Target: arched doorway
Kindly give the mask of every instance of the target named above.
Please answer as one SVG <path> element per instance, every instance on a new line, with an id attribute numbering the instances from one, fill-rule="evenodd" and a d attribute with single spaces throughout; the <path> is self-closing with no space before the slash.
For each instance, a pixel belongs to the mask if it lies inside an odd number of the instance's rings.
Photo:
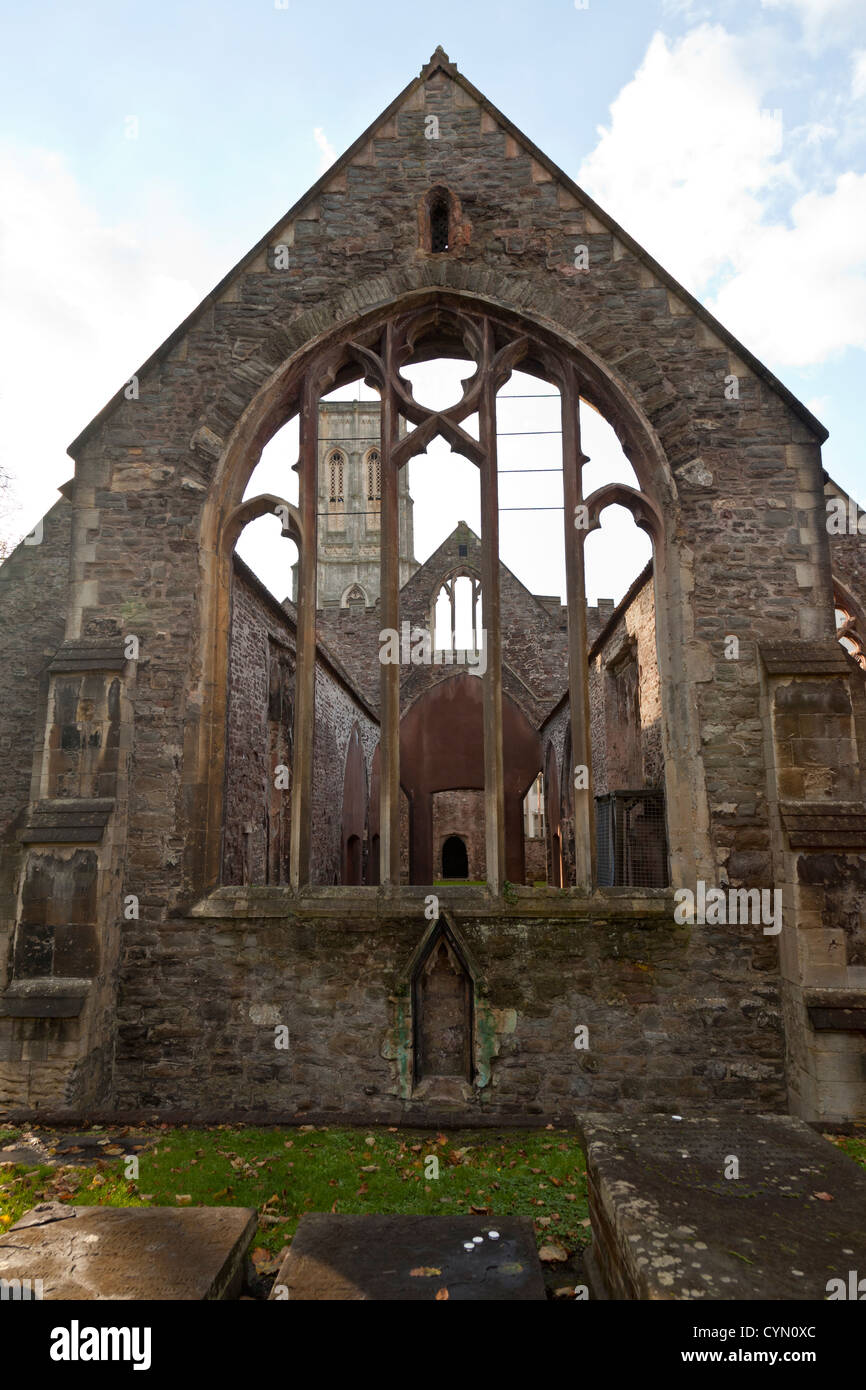
<path id="1" fill-rule="evenodd" d="M 444 842 L 442 848 L 442 878 L 447 879 L 468 879 L 468 856 L 465 842 L 460 836 L 451 835 Z"/>

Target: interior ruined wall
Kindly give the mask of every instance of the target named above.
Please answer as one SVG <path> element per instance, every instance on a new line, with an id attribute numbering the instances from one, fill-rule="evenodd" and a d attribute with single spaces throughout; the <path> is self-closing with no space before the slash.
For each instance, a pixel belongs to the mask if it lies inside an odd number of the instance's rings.
<path id="1" fill-rule="evenodd" d="M 295 620 L 240 561 L 234 571 L 229 670 L 223 882 L 230 884 L 286 882 L 291 789 L 291 748 L 294 701 Z M 358 722 L 368 778 L 379 732 L 377 723 L 320 653 L 316 673 L 316 733 L 314 745 L 313 839 L 312 882 L 327 885 L 341 881 L 341 814 L 345 758 L 351 728 Z M 275 875 L 274 844 L 279 835 L 285 851 L 280 876 Z M 274 786 L 277 766 L 286 768 L 280 789 Z"/>
<path id="2" fill-rule="evenodd" d="M 657 653 L 653 581 L 650 577 L 604 633 L 599 633 L 590 660 L 590 710 L 593 778 L 595 795 L 617 790 L 660 787 L 664 785 L 664 759 L 662 747 L 660 678 Z M 635 663 L 638 687 L 638 702 L 624 709 L 618 696 L 616 672 L 621 664 L 632 656 Z"/>
<path id="3" fill-rule="evenodd" d="M 484 792 L 476 790 L 453 790 L 434 793 L 432 799 L 434 877 L 442 877 L 442 850 L 445 840 L 452 835 L 460 836 L 466 846 L 468 866 L 467 878 L 484 882 L 486 877 L 485 856 Z"/>

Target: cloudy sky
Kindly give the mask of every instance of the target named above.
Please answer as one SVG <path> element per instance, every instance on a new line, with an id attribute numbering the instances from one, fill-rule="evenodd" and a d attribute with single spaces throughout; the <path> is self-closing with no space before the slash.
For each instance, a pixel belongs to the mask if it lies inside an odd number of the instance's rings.
<path id="1" fill-rule="evenodd" d="M 35 523 L 73 469 L 65 447 L 108 398 L 225 273 L 397 94 L 439 43 L 481 89 L 759 356 L 830 428 L 825 463 L 837 480 L 866 504 L 866 476 L 860 419 L 866 358 L 866 5 L 859 0 L 584 0 L 439 0 L 434 6 L 335 0 L 160 0 L 14 7 L 5 0 L 0 85 L 0 259 L 2 463 L 15 479 L 15 508 L 0 524 L 7 534 L 21 535 Z M 454 489 L 427 462 L 411 485 L 431 536 L 459 520 L 436 500 Z M 519 561 L 520 522 L 508 519 L 502 554 L 540 592 L 556 589 L 556 562 Z M 557 402 L 513 403 L 503 429 L 546 429 Z M 595 591 L 614 595 L 625 579 L 622 538 L 594 580 Z M 606 425 L 592 418 L 593 453 L 606 455 Z M 534 463 L 544 465 L 543 445 L 532 445 Z M 515 436 L 513 467 L 526 446 Z"/>

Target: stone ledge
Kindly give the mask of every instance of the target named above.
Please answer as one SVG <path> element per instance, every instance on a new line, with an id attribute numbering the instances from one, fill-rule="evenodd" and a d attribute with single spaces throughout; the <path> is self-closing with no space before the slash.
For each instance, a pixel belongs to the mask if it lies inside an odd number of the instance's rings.
<path id="1" fill-rule="evenodd" d="M 782 801 L 779 806 L 783 826 L 788 833 L 791 849 L 824 849 L 828 848 L 851 849 L 866 849 L 866 807 L 861 803 L 832 802 L 802 803 Z"/>
<path id="2" fill-rule="evenodd" d="M 102 840 L 106 826 L 115 806 L 114 798 L 84 799 L 69 799 L 41 800 L 32 808 L 25 824 L 18 837 L 20 842 L 30 844 L 56 844 L 60 843 L 85 844 L 96 844 Z"/>
<path id="3" fill-rule="evenodd" d="M 122 671 L 127 663 L 122 637 L 110 639 L 78 639 L 65 641 L 54 656 L 48 668 L 50 673 L 55 674 L 59 673 L 70 674 L 86 671 Z"/>
<path id="4" fill-rule="evenodd" d="M 866 991 L 854 989 L 825 989 L 804 989 L 804 1000 L 811 1025 L 817 1031 L 866 1032 Z"/>
<path id="5" fill-rule="evenodd" d="M 582 1114 L 577 1125 L 586 1149 L 594 1267 L 600 1271 L 610 1297 L 647 1300 L 826 1300 L 830 1279 L 845 1279 L 866 1248 L 866 1175 L 853 1161 L 795 1117 L 770 1115 L 681 1118 L 665 1115 L 634 1117 Z M 739 1178 L 724 1177 L 731 1155 L 738 1159 Z"/>
<path id="6" fill-rule="evenodd" d="M 296 894 L 287 886 L 241 888 L 225 886 L 214 891 L 162 926 L 187 931 L 189 920 L 216 919 L 230 925 L 233 920 L 241 923 L 256 919 L 314 918 L 343 920 L 347 925 L 363 931 L 365 924 L 416 913 L 423 922 L 426 896 L 434 892 L 439 899 L 441 910 L 463 918 L 508 920 L 607 922 L 631 917 L 635 925 L 669 923 L 673 928 L 674 900 L 672 889 L 606 888 L 589 895 L 570 890 L 523 890 L 513 901 L 494 897 L 479 888 L 459 890 L 423 886 L 388 892 L 372 887 L 323 887 Z"/>
<path id="7" fill-rule="evenodd" d="M 65 977 L 33 977 L 15 981 L 0 995 L 0 1017 L 33 1018 L 63 1018 L 79 1016 L 93 984 L 90 979 Z"/>
<path id="8" fill-rule="evenodd" d="M 759 652 L 766 670 L 771 675 L 806 675 L 849 674 L 852 668 L 841 644 L 834 640 L 814 642 L 788 640 L 784 641 L 762 641 L 758 643 Z"/>

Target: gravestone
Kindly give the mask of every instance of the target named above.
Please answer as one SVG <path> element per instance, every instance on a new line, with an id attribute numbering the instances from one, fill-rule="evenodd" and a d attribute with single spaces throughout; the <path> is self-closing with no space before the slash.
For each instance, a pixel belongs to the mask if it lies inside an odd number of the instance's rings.
<path id="1" fill-rule="evenodd" d="M 51 1202 L 35 1206 L 4 1234 L 0 1248 L 0 1280 L 40 1281 L 43 1300 L 217 1300 L 237 1297 L 243 1281 L 245 1256 L 257 1229 L 256 1209 L 235 1207 L 129 1208 L 74 1206 Z"/>
<path id="2" fill-rule="evenodd" d="M 304 1215 L 270 1295 L 271 1299 L 306 1300 L 471 1301 L 544 1300 L 545 1292 L 532 1224 L 528 1218 L 507 1217 L 342 1215 L 313 1213 Z"/>
<path id="3" fill-rule="evenodd" d="M 668 1115 L 636 1117 L 590 1114 L 578 1118 L 587 1157 L 587 1175 L 593 1244 L 584 1261 L 594 1296 L 621 1299 L 730 1300 L 824 1300 L 832 1296 L 849 1297 L 861 1278 L 866 1297 L 866 1171 L 798 1119 L 785 1116 L 739 1116 L 684 1118 Z"/>

